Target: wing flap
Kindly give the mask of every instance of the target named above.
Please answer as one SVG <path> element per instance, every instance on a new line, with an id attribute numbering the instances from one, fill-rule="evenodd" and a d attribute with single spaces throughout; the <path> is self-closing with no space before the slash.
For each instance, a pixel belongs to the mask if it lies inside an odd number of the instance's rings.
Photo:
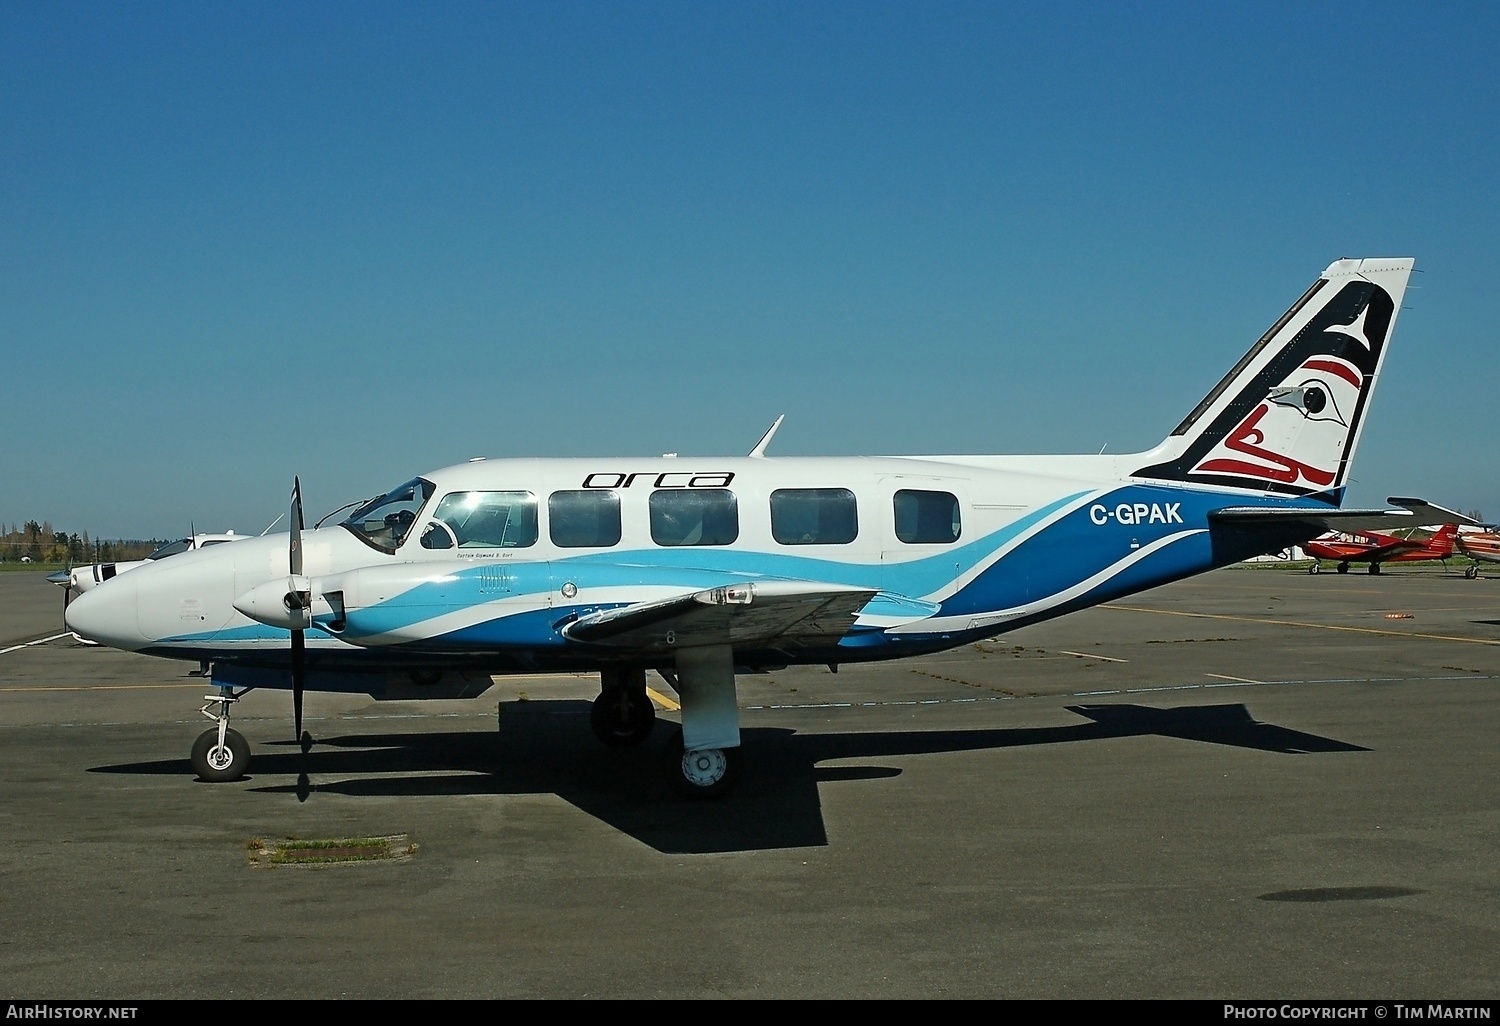
<path id="1" fill-rule="evenodd" d="M 773 642 L 794 643 L 836 639 L 847 633 L 862 608 L 875 596 L 876 590 L 808 582 L 756 582 L 702 590 L 658 601 L 634 604 L 585 616 L 564 627 L 562 633 L 571 640 L 614 647 L 656 651 L 708 645 L 743 646 Z"/>

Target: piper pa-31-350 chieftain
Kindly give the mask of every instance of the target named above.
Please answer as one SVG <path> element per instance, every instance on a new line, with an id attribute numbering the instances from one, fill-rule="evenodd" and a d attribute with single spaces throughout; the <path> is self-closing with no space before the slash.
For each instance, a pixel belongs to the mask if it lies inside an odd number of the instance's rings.
<path id="1" fill-rule="evenodd" d="M 485 459 L 421 475 L 360 506 L 338 526 L 304 531 L 299 487 L 294 487 L 290 535 L 257 538 L 148 564 L 78 597 L 65 614 L 71 630 L 107 646 L 210 663 L 216 724 L 193 746 L 193 768 L 206 780 L 236 780 L 246 769 L 249 745 L 227 725 L 231 703 L 248 688 L 291 688 L 299 741 L 304 689 L 366 693 L 377 699 L 474 697 L 502 674 L 590 671 L 601 675 L 592 728 L 609 745 L 639 744 L 653 728 L 645 674 L 655 669 L 680 695 L 682 724 L 668 762 L 674 785 L 689 796 L 723 795 L 738 777 L 740 732 L 735 673 L 800 664 L 840 664 L 938 652 L 1305 541 L 1327 531 L 1420 523 L 1430 508 L 1418 500 L 1391 500 L 1406 510 L 1341 510 L 1350 464 L 1413 264 L 1409 258 L 1336 261 L 1156 448 L 1136 455 L 771 458 L 764 454 L 774 427 L 746 458 Z"/>

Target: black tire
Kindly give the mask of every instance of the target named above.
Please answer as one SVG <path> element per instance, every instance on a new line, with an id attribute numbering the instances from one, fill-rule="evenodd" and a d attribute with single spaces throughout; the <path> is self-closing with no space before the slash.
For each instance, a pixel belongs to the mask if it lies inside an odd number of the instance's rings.
<path id="1" fill-rule="evenodd" d="M 1340 574 L 1347 574 L 1349 571 L 1349 564 L 1342 562 L 1337 565 L 1337 572 Z"/>
<path id="2" fill-rule="evenodd" d="M 1381 572 L 1379 562 L 1370 562 L 1368 573 L 1371 575 L 1379 575 Z"/>
<path id="3" fill-rule="evenodd" d="M 592 703 L 590 717 L 591 728 L 600 740 L 609 747 L 635 747 L 644 742 L 652 732 L 656 717 L 656 711 L 649 697 L 623 688 L 613 688 L 600 694 Z"/>
<path id="4" fill-rule="evenodd" d="M 1467 579 L 1477 579 L 1478 575 L 1478 566 L 1476 564 L 1469 567 L 1464 571 Z"/>
<path id="5" fill-rule="evenodd" d="M 742 753 L 739 747 L 685 752 L 680 730 L 668 744 L 664 753 L 664 768 L 670 784 L 679 795 L 690 800 L 719 799 L 729 794 L 736 787 L 742 771 Z"/>
<path id="6" fill-rule="evenodd" d="M 218 732 L 216 728 L 205 732 L 198 737 L 192 748 L 190 758 L 192 767 L 200 779 L 209 782 L 227 782 L 241 779 L 246 773 L 250 757 L 250 745 L 240 733 L 232 729 L 226 730 L 224 748 L 218 747 Z"/>
<path id="7" fill-rule="evenodd" d="M 1320 573 L 1320 567 L 1319 563 L 1315 562 L 1309 567 L 1308 573 L 1311 575 L 1316 575 Z"/>

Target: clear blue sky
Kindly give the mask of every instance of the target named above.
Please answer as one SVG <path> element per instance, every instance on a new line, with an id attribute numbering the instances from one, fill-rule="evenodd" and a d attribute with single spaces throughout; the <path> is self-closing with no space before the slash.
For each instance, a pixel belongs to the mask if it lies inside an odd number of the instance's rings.
<path id="1" fill-rule="evenodd" d="M 301 474 L 311 516 L 472 455 L 743 454 L 779 413 L 788 414 L 772 454 L 1125 451 L 1149 447 L 1167 433 L 1329 261 L 1341 256 L 1415 256 L 1419 262 L 1354 471 L 1353 502 L 1406 493 L 1500 517 L 1496 446 L 1500 6 L 1483 4 L 751 3 L 8 3 L 0 18 L 0 522 L 34 518 L 101 537 L 173 536 L 197 528 L 258 533 L 284 509 L 293 474 Z"/>

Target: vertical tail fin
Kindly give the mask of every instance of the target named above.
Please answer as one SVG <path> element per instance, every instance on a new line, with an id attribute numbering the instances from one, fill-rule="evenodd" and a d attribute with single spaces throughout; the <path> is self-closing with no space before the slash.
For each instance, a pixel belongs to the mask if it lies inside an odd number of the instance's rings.
<path id="1" fill-rule="evenodd" d="M 1458 532 L 1458 524 L 1443 524 L 1432 536 L 1429 540 L 1429 546 L 1435 551 L 1443 553 L 1443 558 L 1453 555 L 1455 542 Z"/>
<path id="2" fill-rule="evenodd" d="M 1318 496 L 1336 504 L 1341 500 L 1362 426 L 1414 261 L 1401 259 L 1340 260 L 1330 265 L 1296 304 L 1292 306 L 1161 444 L 1143 457 L 1147 462 L 1134 476 L 1270 491 L 1295 496 Z"/>

